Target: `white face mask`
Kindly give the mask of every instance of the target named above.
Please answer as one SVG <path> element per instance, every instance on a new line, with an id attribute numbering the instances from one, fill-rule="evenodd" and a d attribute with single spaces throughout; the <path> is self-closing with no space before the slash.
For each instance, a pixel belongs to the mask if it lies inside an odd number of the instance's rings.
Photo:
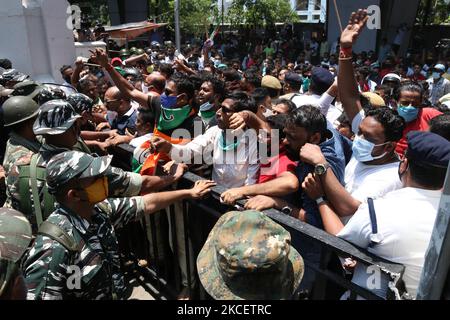
<path id="1" fill-rule="evenodd" d="M 264 117 L 267 118 L 274 115 L 272 110 L 271 110 L 267 108 L 266 108 L 265 112 L 263 114 Z"/>

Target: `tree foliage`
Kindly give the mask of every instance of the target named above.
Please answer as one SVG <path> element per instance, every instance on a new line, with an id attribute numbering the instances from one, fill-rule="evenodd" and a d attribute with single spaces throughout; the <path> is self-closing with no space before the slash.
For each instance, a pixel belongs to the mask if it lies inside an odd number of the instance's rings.
<path id="1" fill-rule="evenodd" d="M 419 6 L 417 15 L 416 20 L 417 23 L 422 24 L 427 17 L 426 24 L 446 24 L 450 23 L 450 2 L 446 2 L 445 0 L 430 0 L 430 4 L 429 11 L 427 9 L 427 4 L 428 0 L 420 0 Z M 425 16 L 428 15 L 428 17 Z"/>
<path id="2" fill-rule="evenodd" d="M 228 22 L 232 25 L 235 26 L 243 23 L 257 27 L 271 25 L 278 22 L 283 22 L 292 23 L 298 21 L 298 17 L 295 11 L 293 11 L 289 0 L 233 0 L 226 17 Z"/>

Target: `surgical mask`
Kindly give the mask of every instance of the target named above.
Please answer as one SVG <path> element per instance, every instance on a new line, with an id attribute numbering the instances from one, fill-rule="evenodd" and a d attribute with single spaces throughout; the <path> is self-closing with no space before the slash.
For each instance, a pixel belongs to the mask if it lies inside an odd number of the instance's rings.
<path id="1" fill-rule="evenodd" d="M 408 123 L 413 121 L 418 118 L 419 109 L 413 106 L 406 106 L 400 105 L 397 109 L 398 114 Z"/>
<path id="2" fill-rule="evenodd" d="M 160 97 L 161 104 L 163 108 L 170 109 L 176 107 L 177 100 L 177 96 L 167 96 L 164 92 Z"/>
<path id="3" fill-rule="evenodd" d="M 273 116 L 273 111 L 267 108 L 266 108 L 265 112 L 263 114 L 264 117 L 267 118 L 271 116 Z"/>
<path id="4" fill-rule="evenodd" d="M 84 189 L 87 195 L 87 199 L 91 204 L 95 204 L 101 202 L 107 198 L 108 196 L 108 181 L 107 177 L 102 177 L 97 179 L 94 183 Z"/>
<path id="5" fill-rule="evenodd" d="M 356 160 L 363 163 L 383 158 L 387 153 L 387 152 L 383 153 L 382 155 L 376 156 L 372 156 L 373 149 L 378 146 L 381 146 L 386 144 L 390 142 L 386 142 L 382 144 L 376 145 L 373 143 L 359 136 L 356 136 L 353 142 L 353 144 L 352 148 L 353 154 Z"/>
<path id="6" fill-rule="evenodd" d="M 432 78 L 435 80 L 437 80 L 441 78 L 441 74 L 438 72 L 433 72 L 432 74 Z"/>

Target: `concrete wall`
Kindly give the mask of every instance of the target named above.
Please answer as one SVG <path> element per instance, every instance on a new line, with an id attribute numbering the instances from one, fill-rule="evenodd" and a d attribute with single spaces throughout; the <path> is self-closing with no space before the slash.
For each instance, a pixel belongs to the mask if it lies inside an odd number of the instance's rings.
<path id="1" fill-rule="evenodd" d="M 365 8 L 371 5 L 380 5 L 380 0 L 340 0 L 336 1 L 342 24 L 344 29 L 347 25 L 350 14 L 360 8 Z M 354 48 L 355 52 L 374 50 L 376 49 L 377 34 L 377 30 L 370 30 L 366 27 Z M 328 38 L 330 45 L 339 37 L 341 32 L 337 17 L 336 11 L 333 2 L 329 0 L 328 13 Z"/>
<path id="2" fill-rule="evenodd" d="M 0 8 L 0 57 L 5 57 L 11 60 L 14 68 L 30 75 L 33 79 L 48 82 L 55 81 L 62 82 L 59 69 L 63 64 L 72 64 L 75 59 L 75 49 L 72 30 L 68 28 L 66 23 L 69 16 L 66 12 L 69 5 L 65 0 L 2 0 Z"/>
<path id="3" fill-rule="evenodd" d="M 123 23 L 137 22 L 147 20 L 148 16 L 148 0 L 124 0 L 124 12 L 121 13 L 124 15 L 124 19 Z M 110 16 L 111 21 L 111 25 L 116 25 L 121 24 L 120 19 L 120 9 L 118 0 L 108 0 L 108 8 Z"/>

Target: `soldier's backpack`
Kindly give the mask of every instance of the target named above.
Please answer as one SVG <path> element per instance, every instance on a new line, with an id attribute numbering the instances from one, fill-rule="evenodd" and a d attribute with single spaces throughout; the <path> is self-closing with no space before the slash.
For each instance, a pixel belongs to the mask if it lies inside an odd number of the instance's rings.
<path id="1" fill-rule="evenodd" d="M 54 197 L 48 192 L 46 182 L 46 168 L 37 166 L 39 154 L 33 154 L 29 165 L 25 165 L 19 166 L 19 193 L 21 201 L 20 202 L 20 211 L 28 217 L 35 215 L 38 228 L 42 224 L 55 209 L 54 205 L 55 201 Z M 39 192 L 38 185 L 38 180 L 44 186 L 41 191 L 41 195 Z M 41 198 L 42 198 L 45 205 L 41 206 Z M 33 201 L 26 201 L 31 199 Z"/>

